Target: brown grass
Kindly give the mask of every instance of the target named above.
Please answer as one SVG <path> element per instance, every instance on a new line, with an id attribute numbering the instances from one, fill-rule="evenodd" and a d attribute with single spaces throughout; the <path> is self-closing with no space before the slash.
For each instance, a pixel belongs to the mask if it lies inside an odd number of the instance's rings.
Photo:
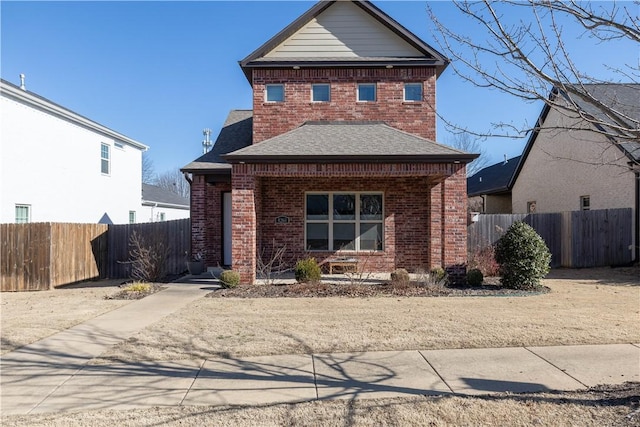
<path id="1" fill-rule="evenodd" d="M 356 352 L 360 351 L 556 345 L 565 344 L 595 344 L 640 342 L 640 330 L 637 326 L 640 310 L 640 288 L 632 275 L 629 281 L 619 280 L 617 286 L 606 285 L 599 279 L 565 279 L 560 277 L 543 281 L 553 290 L 550 294 L 522 297 L 485 297 L 407 298 L 401 297 L 349 298 L 235 299 L 204 298 L 196 301 L 172 316 L 170 320 L 157 323 L 103 354 L 104 361 L 116 359 L 128 361 L 234 357 L 295 353 Z"/>

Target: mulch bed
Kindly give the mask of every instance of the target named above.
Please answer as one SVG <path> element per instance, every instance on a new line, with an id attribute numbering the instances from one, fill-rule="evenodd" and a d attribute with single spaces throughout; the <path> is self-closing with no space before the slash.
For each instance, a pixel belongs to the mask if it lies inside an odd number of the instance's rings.
<path id="1" fill-rule="evenodd" d="M 167 287 L 159 284 L 150 284 L 149 290 L 143 292 L 133 291 L 129 291 L 125 288 L 131 284 L 129 283 L 125 283 L 119 286 L 123 289 L 115 294 L 105 297 L 105 299 L 116 300 L 138 300 L 143 298 L 147 296 L 162 290 Z"/>
<path id="2" fill-rule="evenodd" d="M 525 296 L 542 294 L 551 291 L 547 286 L 535 291 L 526 291 L 502 288 L 498 285 L 489 284 L 476 287 L 454 287 L 419 285 L 414 283 L 404 284 L 394 284 L 390 283 L 372 284 L 328 283 L 306 284 L 297 283 L 285 285 L 241 285 L 235 288 L 217 290 L 208 294 L 207 297 L 216 298 L 265 298 L 300 297 L 304 298 L 327 297 L 359 298 L 366 297 L 450 297 L 473 296 Z"/>

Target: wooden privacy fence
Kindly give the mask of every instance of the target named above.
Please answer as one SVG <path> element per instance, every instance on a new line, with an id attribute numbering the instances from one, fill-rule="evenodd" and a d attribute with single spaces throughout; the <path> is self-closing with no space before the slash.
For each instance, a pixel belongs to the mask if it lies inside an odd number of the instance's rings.
<path id="1" fill-rule="evenodd" d="M 145 240 L 162 239 L 169 248 L 169 256 L 166 263 L 166 274 L 178 274 L 185 271 L 185 253 L 190 247 L 190 219 L 184 219 L 157 223 L 126 225 L 46 223 L 12 224 L 0 224 L 0 267 L 1 291 L 24 291 L 47 290 L 64 285 L 81 281 L 102 278 L 128 278 L 129 238 L 135 229 Z"/>
<path id="2" fill-rule="evenodd" d="M 547 244 L 552 255 L 551 266 L 581 268 L 629 264 L 632 260 L 632 210 L 628 208 L 615 209 L 549 213 L 523 214 L 501 214 L 479 215 L 478 221 L 468 226 L 468 250 L 478 249 L 496 243 L 514 221 L 522 221 L 532 226 Z"/>

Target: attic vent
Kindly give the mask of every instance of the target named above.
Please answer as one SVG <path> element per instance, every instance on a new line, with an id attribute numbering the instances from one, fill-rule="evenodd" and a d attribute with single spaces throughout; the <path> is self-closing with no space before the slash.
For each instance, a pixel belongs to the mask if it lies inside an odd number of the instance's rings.
<path id="1" fill-rule="evenodd" d="M 482 182 L 482 177 L 479 177 L 479 182 Z"/>
<path id="2" fill-rule="evenodd" d="M 124 148 L 124 144 L 116 142 L 114 144 L 116 148 L 122 149 Z"/>

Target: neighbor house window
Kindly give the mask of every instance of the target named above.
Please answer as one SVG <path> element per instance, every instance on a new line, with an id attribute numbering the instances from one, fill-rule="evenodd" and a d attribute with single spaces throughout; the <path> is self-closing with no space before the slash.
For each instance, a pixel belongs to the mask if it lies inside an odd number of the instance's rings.
<path id="1" fill-rule="evenodd" d="M 312 102 L 330 102 L 330 84 L 312 84 Z"/>
<path id="2" fill-rule="evenodd" d="M 530 201 L 528 202 L 527 203 L 527 212 L 530 213 L 535 213 L 536 211 L 536 201 Z"/>
<path id="3" fill-rule="evenodd" d="M 166 216 L 164 212 L 160 212 L 159 215 L 159 221 L 164 221 L 166 220 Z"/>
<path id="4" fill-rule="evenodd" d="M 129 223 L 131 224 L 135 224 L 136 222 L 136 211 L 129 211 Z"/>
<path id="5" fill-rule="evenodd" d="M 305 212 L 306 224 L 306 249 L 312 251 L 336 251 L 341 250 L 364 251 L 379 251 L 383 249 L 383 193 L 307 193 L 306 198 Z"/>
<path id="6" fill-rule="evenodd" d="M 29 223 L 30 221 L 30 206 L 28 205 L 15 205 L 15 223 Z"/>
<path id="7" fill-rule="evenodd" d="M 404 86 L 404 101 L 409 101 L 413 102 L 418 101 L 422 101 L 422 83 L 406 83 Z"/>
<path id="8" fill-rule="evenodd" d="M 266 89 L 265 96 L 266 102 L 284 102 L 284 84 L 267 84 Z"/>
<path id="9" fill-rule="evenodd" d="M 110 146 L 107 144 L 102 143 L 101 146 L 101 173 L 104 174 L 109 174 L 110 172 Z"/>
<path id="10" fill-rule="evenodd" d="M 368 84 L 358 84 L 357 100 L 363 102 L 369 102 L 376 101 L 376 84 L 366 83 Z"/>
<path id="11" fill-rule="evenodd" d="M 580 209 L 583 210 L 590 210 L 590 196 L 586 195 L 587 196 L 581 196 L 580 199 Z"/>

